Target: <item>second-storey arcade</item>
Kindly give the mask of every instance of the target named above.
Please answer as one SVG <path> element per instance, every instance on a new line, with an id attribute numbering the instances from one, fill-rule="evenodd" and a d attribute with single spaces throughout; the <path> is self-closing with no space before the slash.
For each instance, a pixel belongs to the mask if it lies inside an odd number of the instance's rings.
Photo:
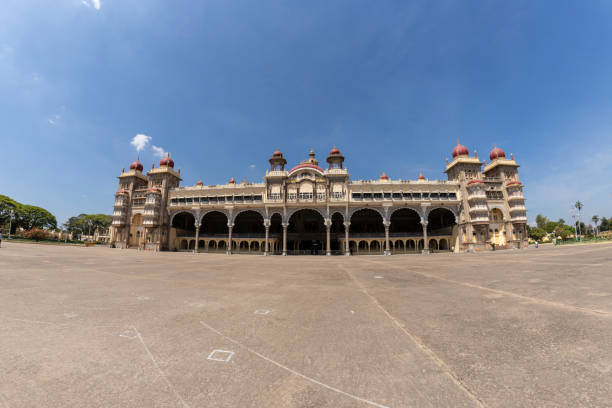
<path id="1" fill-rule="evenodd" d="M 169 157 L 162 159 L 160 166 L 143 175 L 141 162 L 133 162 L 129 171 L 121 173 L 119 190 L 116 195 L 113 228 L 113 242 L 120 247 L 139 247 L 145 249 L 208 252 L 280 254 L 389 254 L 437 251 L 481 250 L 495 246 L 499 248 L 526 246 L 526 217 L 522 188 L 514 159 L 507 160 L 503 151 L 496 147 L 491 151 L 489 164 L 480 161 L 477 156 L 470 156 L 467 148 L 458 144 L 453 151 L 453 160 L 446 165 L 447 180 L 428 180 L 421 175 L 415 180 L 392 180 L 384 173 L 376 180 L 351 181 L 344 163 L 344 157 L 335 146 L 326 158 L 327 166 L 323 170 L 311 149 L 307 159 L 286 171 L 287 160 L 279 150 L 274 152 L 262 183 L 238 183 L 232 178 L 227 184 L 206 186 L 200 181 L 195 186 L 179 187 L 181 171 L 175 172 L 173 160 Z"/>

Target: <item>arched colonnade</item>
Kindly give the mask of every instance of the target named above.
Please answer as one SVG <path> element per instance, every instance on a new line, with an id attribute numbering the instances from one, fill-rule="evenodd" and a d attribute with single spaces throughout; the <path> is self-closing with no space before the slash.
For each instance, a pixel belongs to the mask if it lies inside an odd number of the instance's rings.
<path id="1" fill-rule="evenodd" d="M 267 212 L 259 209 L 248 209 L 232 212 L 226 209 L 203 212 L 184 210 L 170 213 L 169 248 L 182 251 L 240 253 L 269 254 L 318 254 L 322 255 L 341 254 L 352 255 L 371 254 L 395 254 L 453 250 L 457 233 L 457 209 L 448 207 L 420 208 L 409 207 L 391 208 L 364 207 L 360 208 L 350 208 L 346 211 L 312 208 L 281 209 Z"/>

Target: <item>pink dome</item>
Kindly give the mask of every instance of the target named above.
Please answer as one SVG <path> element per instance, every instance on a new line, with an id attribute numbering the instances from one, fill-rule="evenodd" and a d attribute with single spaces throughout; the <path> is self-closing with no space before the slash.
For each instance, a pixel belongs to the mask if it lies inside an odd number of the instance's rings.
<path id="1" fill-rule="evenodd" d="M 329 155 L 340 155 L 341 153 L 337 147 L 335 146 L 330 150 Z"/>
<path id="2" fill-rule="evenodd" d="M 200 180 L 195 184 L 198 186 L 202 186 L 203 184 L 202 180 Z"/>
<path id="3" fill-rule="evenodd" d="M 283 155 L 282 153 L 278 148 L 273 154 L 272 156 L 275 157 L 282 157 Z"/>
<path id="4" fill-rule="evenodd" d="M 232 177 L 229 181 L 230 184 L 235 184 L 236 182 L 234 178 Z"/>
<path id="5" fill-rule="evenodd" d="M 456 147 L 454 148 L 452 152 L 453 158 L 455 158 L 458 156 L 462 156 L 469 155 L 469 151 L 466 146 L 459 144 L 459 142 L 458 142 Z"/>
<path id="6" fill-rule="evenodd" d="M 492 161 L 499 158 L 505 158 L 505 152 L 501 149 L 500 149 L 495 144 L 493 149 L 490 153 L 490 158 Z"/>
<path id="7" fill-rule="evenodd" d="M 389 178 L 384 171 L 380 176 L 380 179 L 383 180 L 388 180 Z"/>
<path id="8" fill-rule="evenodd" d="M 421 172 L 418 177 L 418 180 L 424 180 L 426 179 Z"/>
<path id="9" fill-rule="evenodd" d="M 173 168 L 174 168 L 174 162 L 170 157 L 169 152 L 166 157 L 161 159 L 160 162 L 160 166 L 167 166 Z"/>
<path id="10" fill-rule="evenodd" d="M 140 162 L 138 158 L 137 160 L 131 163 L 130 166 L 130 170 L 137 170 L 142 172 L 143 168 L 143 166 L 141 162 Z"/>

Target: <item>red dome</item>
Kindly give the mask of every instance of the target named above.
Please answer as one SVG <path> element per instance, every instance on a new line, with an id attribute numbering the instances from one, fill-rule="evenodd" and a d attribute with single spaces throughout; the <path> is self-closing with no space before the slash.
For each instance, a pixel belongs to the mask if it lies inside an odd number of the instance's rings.
<path id="1" fill-rule="evenodd" d="M 195 184 L 198 186 L 202 186 L 203 184 L 202 180 L 200 180 Z"/>
<path id="2" fill-rule="evenodd" d="M 426 179 L 421 172 L 418 177 L 418 180 L 424 180 Z"/>
<path id="3" fill-rule="evenodd" d="M 329 155 L 340 155 L 341 153 L 337 147 L 335 145 L 334 148 L 331 149 L 329 153 Z"/>
<path id="4" fill-rule="evenodd" d="M 390 178 L 386 175 L 387 174 L 383 172 L 380 177 L 381 180 L 387 180 Z"/>
<path id="5" fill-rule="evenodd" d="M 143 168 L 143 166 L 141 162 L 140 162 L 138 158 L 137 160 L 131 163 L 130 166 L 130 170 L 137 170 L 142 172 Z"/>
<path id="6" fill-rule="evenodd" d="M 456 147 L 454 148 L 452 152 L 453 158 L 455 158 L 458 156 L 470 155 L 468 150 L 467 147 L 466 147 L 462 145 L 458 142 Z"/>
<path id="7" fill-rule="evenodd" d="M 273 154 L 272 156 L 275 157 L 282 157 L 283 155 L 282 153 L 278 148 Z"/>
<path id="8" fill-rule="evenodd" d="M 235 184 L 236 183 L 234 178 L 232 177 L 229 181 L 230 184 Z"/>
<path id="9" fill-rule="evenodd" d="M 174 163 L 173 159 L 170 158 L 169 153 L 168 153 L 166 157 L 161 159 L 160 162 L 160 166 L 167 166 L 173 168 L 174 168 Z"/>
<path id="10" fill-rule="evenodd" d="M 495 145 L 493 149 L 490 153 L 490 158 L 492 161 L 499 158 L 505 158 L 505 152 L 501 149 L 499 148 Z"/>

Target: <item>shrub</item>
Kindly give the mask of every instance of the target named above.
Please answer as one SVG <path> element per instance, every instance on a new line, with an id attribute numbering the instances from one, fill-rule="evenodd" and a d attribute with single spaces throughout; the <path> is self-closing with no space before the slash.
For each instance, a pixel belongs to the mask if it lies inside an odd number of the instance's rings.
<path id="1" fill-rule="evenodd" d="M 44 230 L 37 228 L 33 228 L 29 230 L 24 232 L 24 237 L 28 239 L 33 239 L 37 241 L 49 238 L 49 234 Z"/>

